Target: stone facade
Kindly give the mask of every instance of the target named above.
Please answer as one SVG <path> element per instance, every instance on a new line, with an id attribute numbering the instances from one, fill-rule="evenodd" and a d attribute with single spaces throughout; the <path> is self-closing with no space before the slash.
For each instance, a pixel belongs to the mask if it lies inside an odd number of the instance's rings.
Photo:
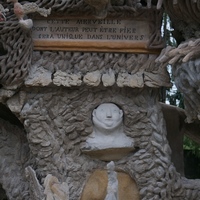
<path id="1" fill-rule="evenodd" d="M 16 115 L 23 125 L 24 129 L 20 128 L 1 120 L 0 139 L 0 181 L 9 199 L 14 200 L 32 199 L 61 200 L 97 199 L 102 200 L 107 198 L 107 185 L 110 184 L 106 171 L 108 162 L 91 156 L 84 153 L 81 148 L 93 131 L 92 114 L 94 109 L 104 103 L 112 103 L 118 106 L 123 113 L 123 133 L 134 141 L 134 150 L 119 159 L 115 160 L 113 173 L 118 176 L 119 192 L 118 199 L 128 200 L 133 198 L 145 200 L 179 200 L 186 199 L 195 200 L 200 197 L 199 180 L 189 180 L 181 176 L 176 170 L 171 160 L 171 150 L 167 138 L 167 133 L 161 105 L 158 100 L 160 86 L 170 87 L 171 83 L 165 66 L 160 59 L 164 55 L 131 53 L 74 52 L 62 51 L 34 51 L 31 37 L 31 31 L 22 27 L 13 13 L 12 4 L 2 3 L 4 9 L 9 10 L 4 19 L 0 23 L 0 42 L 1 46 L 0 67 L 0 100 Z M 71 16 L 79 14 L 85 16 L 95 15 L 96 18 L 108 16 L 112 17 L 140 15 L 144 16 L 146 11 L 148 17 L 153 13 L 157 16 L 161 16 L 163 10 L 156 10 L 161 8 L 161 0 L 154 4 L 149 1 L 145 4 L 139 1 L 102 1 L 98 7 L 94 1 L 39 1 L 34 2 L 41 8 L 49 9 L 61 16 Z M 149 48 L 161 48 L 163 44 L 158 32 L 153 32 Z M 97 194 L 90 194 L 93 183 L 98 185 L 96 181 L 103 187 Z M 123 195 L 121 187 L 127 188 L 127 193 Z M 160 27 L 160 22 L 154 26 Z M 1 13 L 6 13 L 1 8 Z M 127 185 L 135 189 L 129 189 Z"/>

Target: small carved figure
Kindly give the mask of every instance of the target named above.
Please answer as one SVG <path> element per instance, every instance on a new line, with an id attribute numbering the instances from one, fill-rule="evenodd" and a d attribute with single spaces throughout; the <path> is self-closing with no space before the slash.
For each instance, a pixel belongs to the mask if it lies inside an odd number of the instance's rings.
<path id="1" fill-rule="evenodd" d="M 115 169 L 115 165 L 113 161 L 111 161 L 111 162 L 107 164 L 108 179 L 107 194 L 105 198 L 105 200 L 116 200 L 120 199 L 118 197 L 118 184 L 117 173 L 113 170 Z"/>
<path id="2" fill-rule="evenodd" d="M 43 8 L 39 8 L 39 6 L 35 3 L 26 3 L 22 5 L 22 4 L 17 1 L 19 0 L 7 0 L 7 2 L 11 2 L 14 3 L 14 12 L 17 17 L 19 20 L 20 25 L 24 28 L 31 29 L 33 25 L 33 23 L 31 19 L 28 19 L 24 20 L 24 16 L 27 14 L 35 12 L 37 12 L 41 15 L 45 17 L 47 17 L 51 12 L 51 8 L 47 9 Z"/>
<path id="3" fill-rule="evenodd" d="M 4 9 L 4 8 L 0 3 L 0 22 L 5 21 L 6 21 L 5 13 L 9 11 L 8 9 Z"/>
<path id="4" fill-rule="evenodd" d="M 86 148 L 98 149 L 115 148 L 129 147 L 133 147 L 134 145 L 132 138 L 127 137 L 123 131 L 123 112 L 119 107 L 112 103 L 104 103 L 100 105 L 93 111 L 92 118 L 94 126 L 94 130 L 92 134 L 90 135 L 86 141 Z"/>

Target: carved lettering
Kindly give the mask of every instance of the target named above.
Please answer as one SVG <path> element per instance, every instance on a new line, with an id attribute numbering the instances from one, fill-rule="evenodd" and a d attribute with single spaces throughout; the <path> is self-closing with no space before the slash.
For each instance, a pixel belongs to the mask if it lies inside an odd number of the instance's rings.
<path id="1" fill-rule="evenodd" d="M 68 19 L 62 20 L 56 20 L 52 19 L 54 20 L 47 20 L 47 24 L 69 24 L 70 21 Z"/>
<path id="2" fill-rule="evenodd" d="M 97 32 L 97 30 L 98 28 L 91 27 L 93 28 L 87 27 L 83 27 L 82 30 L 82 32 L 88 32 L 86 33 L 91 32 Z"/>
<path id="3" fill-rule="evenodd" d="M 109 25 L 113 24 L 111 25 L 121 24 L 121 20 L 116 20 L 104 19 L 100 20 L 94 19 L 78 19 L 76 22 L 76 24 L 90 25 L 94 25 L 96 24 L 100 25 L 111 24 Z"/>
<path id="4" fill-rule="evenodd" d="M 50 31 L 53 32 L 79 32 L 79 31 L 78 27 L 50 27 Z"/>
<path id="5" fill-rule="evenodd" d="M 54 45 L 58 45 L 57 41 L 60 41 L 64 43 L 58 43 L 60 44 L 69 46 L 68 41 L 73 41 L 78 40 L 84 43 L 88 43 L 93 41 L 97 41 L 97 49 L 99 43 L 103 43 L 107 42 L 111 43 L 117 42 L 119 44 L 127 40 L 129 47 L 132 42 L 133 46 L 139 43 L 144 46 L 146 45 L 150 37 L 149 21 L 139 21 L 131 19 L 119 19 L 121 20 L 113 19 L 82 19 L 72 18 L 70 19 L 44 19 L 40 20 L 38 19 L 34 20 L 34 26 L 32 29 L 32 35 L 34 42 L 37 42 L 38 47 L 41 43 L 40 40 L 47 42 L 49 41 Z M 88 45 L 84 44 L 84 48 Z M 48 46 L 46 42 L 45 47 Z"/>
<path id="6" fill-rule="evenodd" d="M 103 39 L 103 35 L 87 35 L 87 39 L 95 39 L 93 40 L 97 39 L 95 40 Z"/>
<path id="7" fill-rule="evenodd" d="M 39 38 L 42 39 L 54 39 L 54 38 L 53 34 L 39 34 Z"/>
<path id="8" fill-rule="evenodd" d="M 34 27 L 33 26 L 32 31 L 42 31 L 40 32 L 45 31 L 47 30 L 47 27 Z"/>
<path id="9" fill-rule="evenodd" d="M 57 34 L 57 38 L 60 39 L 74 39 L 72 40 L 77 39 L 79 39 L 77 40 L 83 39 L 83 35 L 81 34 Z"/>

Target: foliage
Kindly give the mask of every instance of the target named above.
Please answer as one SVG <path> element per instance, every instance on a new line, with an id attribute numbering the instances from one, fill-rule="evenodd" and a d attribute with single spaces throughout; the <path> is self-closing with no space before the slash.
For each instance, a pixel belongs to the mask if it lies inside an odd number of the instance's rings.
<path id="1" fill-rule="evenodd" d="M 184 109 L 184 99 L 182 94 L 175 88 L 174 90 L 171 89 L 167 89 L 166 92 L 166 99 L 170 105 L 173 105 Z"/>
<path id="2" fill-rule="evenodd" d="M 184 150 L 191 150 L 189 151 L 197 157 L 200 158 L 200 145 L 192 140 L 186 136 L 184 138 L 184 144 L 183 146 Z"/>
<path id="3" fill-rule="evenodd" d="M 173 36 L 172 31 L 173 33 L 173 29 L 172 26 L 171 21 L 167 13 L 164 13 L 163 15 L 162 30 L 161 28 L 162 35 L 165 41 L 167 46 L 170 45 L 168 46 L 172 46 L 176 47 L 177 45 L 177 43 L 174 37 Z"/>

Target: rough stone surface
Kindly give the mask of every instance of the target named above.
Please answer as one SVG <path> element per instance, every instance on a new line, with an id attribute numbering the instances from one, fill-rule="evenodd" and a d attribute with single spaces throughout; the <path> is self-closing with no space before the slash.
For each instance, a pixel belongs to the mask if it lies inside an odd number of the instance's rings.
<path id="1" fill-rule="evenodd" d="M 140 88 L 144 87 L 143 74 L 141 73 L 135 73 L 137 74 L 130 75 L 127 73 L 120 73 L 118 76 L 117 81 L 117 85 L 120 87 L 128 86 L 129 87 L 136 88 Z"/>
<path id="2" fill-rule="evenodd" d="M 106 169 L 107 163 L 83 154 L 81 151 L 81 147 L 93 130 L 92 120 L 91 118 L 93 110 L 100 104 L 110 102 L 114 103 L 120 107 L 124 113 L 124 131 L 126 135 L 134 140 L 137 151 L 125 156 L 119 160 L 115 162 L 116 169 L 129 174 L 131 178 L 136 181 L 139 193 L 140 199 L 145 200 L 153 198 L 160 199 L 182 199 L 194 196 L 192 199 L 198 198 L 199 189 L 196 186 L 199 180 L 191 182 L 190 187 L 187 183 L 176 171 L 170 157 L 171 151 L 167 141 L 165 125 L 160 105 L 157 101 L 158 89 L 138 89 L 111 87 L 107 88 L 101 87 L 81 87 L 76 89 L 64 88 L 32 88 L 31 92 L 25 87 L 22 93 L 26 93 L 26 99 L 19 114 L 26 130 L 31 154 L 35 159 L 35 175 L 31 176 L 41 185 L 44 185 L 44 180 L 48 174 L 56 176 L 60 183 L 68 181 L 69 187 L 69 199 L 76 200 L 80 198 L 83 192 L 83 188 L 87 185 L 87 181 L 93 171 L 98 169 L 102 170 Z M 34 191 L 39 187 L 37 185 L 32 188 L 27 184 L 28 188 Z M 36 199 L 31 191 L 27 198 Z M 6 179 L 6 184 L 9 184 L 9 179 Z M 10 196 L 15 195 L 10 190 Z M 21 197 L 19 194 L 16 199 Z"/>
<path id="3" fill-rule="evenodd" d="M 1 90 L 0 98 L 1 102 L 6 103 L 19 118 L 23 122 L 26 135 L 22 129 L 15 130 L 12 125 L 0 121 L 0 156 L 0 182 L 5 190 L 9 199 L 21 200 L 28 199 L 34 200 L 43 199 L 44 195 L 49 193 L 54 198 L 68 198 L 72 200 L 79 200 L 87 187 L 91 176 L 98 170 L 100 174 L 96 176 L 104 186 L 98 198 L 105 198 L 106 194 L 107 174 L 106 170 L 107 162 L 86 155 L 81 151 L 81 147 L 93 131 L 92 112 L 97 106 L 103 103 L 113 103 L 119 106 L 124 113 L 124 134 L 135 141 L 136 151 L 124 156 L 115 162 L 116 172 L 126 174 L 127 178 L 122 177 L 124 188 L 135 180 L 137 187 L 137 194 L 141 200 L 160 199 L 165 200 L 200 199 L 199 180 L 188 180 L 182 177 L 177 172 L 171 160 L 171 151 L 167 139 L 167 134 L 164 119 L 158 99 L 158 88 L 164 86 L 170 87 L 169 75 L 163 62 L 172 56 L 171 64 L 178 63 L 174 71 L 178 87 L 191 97 L 186 102 L 186 109 L 191 111 L 188 116 L 188 122 L 199 118 L 198 81 L 199 32 L 198 27 L 199 20 L 196 12 L 189 12 L 191 8 L 198 11 L 199 0 L 195 1 L 175 1 L 169 0 L 164 5 L 168 11 L 172 8 L 173 13 L 181 13 L 176 9 L 190 13 L 189 22 L 184 18 L 180 24 L 184 28 L 183 33 L 185 40 L 195 36 L 195 41 L 187 41 L 176 49 L 167 48 L 168 55 L 163 51 L 156 64 L 155 60 L 158 55 L 117 53 L 34 51 L 31 36 L 31 30 L 23 30 L 13 12 L 13 3 L 2 2 L 1 12 L 8 11 L 5 18 L 0 20 L 0 78 Z M 70 1 L 61 1 L 37 0 L 35 5 L 45 9 L 50 9 L 59 17 L 77 16 L 88 17 L 93 15 L 97 17 L 107 16 L 111 18 L 134 17 L 151 21 L 150 29 L 152 33 L 147 48 L 162 48 L 163 44 L 160 32 L 162 11 L 155 9 L 161 7 L 162 0 L 156 1 L 118 1 L 112 0 L 109 5 L 102 1 L 103 6 L 94 7 L 95 1 L 76 0 Z M 45 180 L 50 173 L 53 177 L 48 180 L 54 180 L 53 184 Z M 134 196 L 128 190 L 126 195 Z M 191 24 L 188 29 L 184 24 Z M 191 18 L 197 22 L 190 23 Z M 189 81 L 191 89 L 187 89 Z M 186 66 L 181 62 L 186 62 Z"/>
<path id="4" fill-rule="evenodd" d="M 64 72 L 60 71 L 57 71 L 54 75 L 53 82 L 55 85 L 60 86 L 62 86 L 60 85 L 68 87 L 75 86 L 80 86 L 82 82 L 81 77 L 81 75 L 79 74 L 68 74 Z"/>
<path id="5" fill-rule="evenodd" d="M 172 69 L 175 80 L 175 83 L 178 89 L 183 93 L 184 97 L 184 103 L 187 116 L 187 122 L 190 123 L 194 122 L 196 120 L 200 120 L 199 100 L 200 96 L 199 95 L 199 79 L 200 81 L 199 72 L 200 60 L 198 57 L 199 54 L 198 51 L 194 51 L 190 49 L 188 45 L 190 41 L 188 41 L 178 46 L 180 47 L 176 48 L 172 48 L 168 47 L 169 48 L 164 49 L 160 56 L 157 58 L 157 62 L 160 62 L 165 64 L 167 63 L 171 63 L 173 67 Z M 195 47 L 199 49 L 199 45 L 197 41 L 195 41 Z M 182 54 L 180 50 L 184 50 L 185 47 L 186 51 Z M 177 54 L 175 53 L 180 52 Z"/>
<path id="6" fill-rule="evenodd" d="M 110 70 L 106 73 L 102 75 L 102 81 L 104 86 L 106 87 L 111 86 L 115 84 L 115 75 L 114 70 L 110 69 L 108 69 Z"/>
<path id="7" fill-rule="evenodd" d="M 200 9 L 199 4 L 199 0 L 193 1 L 187 1 L 182 0 L 178 1 L 165 1 L 164 4 L 166 11 L 168 12 L 174 28 L 173 35 L 177 42 L 177 48 L 169 46 L 162 51 L 160 56 L 158 57 L 157 62 L 163 63 L 163 65 L 171 64 L 176 85 L 178 89 L 184 96 L 184 100 L 185 108 L 187 116 L 187 122 L 190 123 L 200 120 L 199 113 L 199 66 L 200 50 L 199 52 L 200 39 L 199 22 L 200 18 L 198 14 Z M 182 15 L 182 13 L 187 13 L 186 15 Z"/>
<path id="8" fill-rule="evenodd" d="M 150 87 L 162 87 L 160 86 L 171 87 L 169 76 L 165 66 L 163 68 L 159 63 L 155 63 L 156 55 L 138 54 L 129 54 L 107 53 L 103 54 L 99 53 L 82 53 L 74 52 L 76 53 L 62 52 L 34 52 L 34 58 L 32 61 L 33 66 L 36 65 L 40 66 L 52 73 L 53 79 L 54 84 L 58 86 L 62 85 L 67 87 L 84 85 L 82 84 L 85 83 L 88 85 L 96 87 L 102 82 L 105 87 L 112 86 L 116 84 L 120 87 L 142 88 L 146 85 Z"/>
<path id="9" fill-rule="evenodd" d="M 29 71 L 29 74 L 25 81 L 25 85 L 28 86 L 47 86 L 51 84 L 52 82 L 52 73 L 49 71 L 39 66 L 35 66 L 37 65 L 34 66 L 33 65 Z"/>
<path id="10" fill-rule="evenodd" d="M 8 101 L 6 102 L 10 110 L 14 113 L 20 113 L 21 110 L 24 104 L 26 97 L 26 93 L 24 92 L 20 92 L 18 93 L 12 97 L 8 99 Z"/>
<path id="11" fill-rule="evenodd" d="M 25 174 L 25 166 L 28 164 L 33 164 L 30 158 L 30 151 L 26 137 L 23 129 L 11 124 L 8 122 L 1 119 L 0 120 L 0 175 L 0 182 L 3 188 L 6 192 L 8 199 L 13 200 L 30 200 L 29 189 L 29 183 L 26 179 Z"/>
<path id="12" fill-rule="evenodd" d="M 12 97 L 15 93 L 15 91 L 4 89 L 0 89 L 0 102 L 5 102 L 8 98 Z"/>
<path id="13" fill-rule="evenodd" d="M 25 168 L 25 172 L 26 178 L 29 184 L 29 186 L 30 198 L 34 200 L 39 199 L 44 199 L 44 195 L 43 188 L 40 183 L 37 177 L 35 170 L 30 166 L 29 166 Z"/>
<path id="14" fill-rule="evenodd" d="M 96 71 L 88 73 L 84 76 L 83 82 L 84 81 L 85 84 L 86 82 L 86 85 L 93 86 L 98 86 L 100 84 L 101 80 L 101 73 L 99 71 Z"/>
<path id="15" fill-rule="evenodd" d="M 116 1 L 112 1 L 108 6 L 103 6 L 103 9 L 98 10 L 95 5 L 95 9 L 93 6 L 95 1 L 89 0 L 93 3 L 84 2 L 87 0 L 75 0 L 71 2 L 57 0 L 49 3 L 48 0 L 34 0 L 30 2 L 14 2 L 14 5 L 18 5 L 20 9 L 18 10 L 13 7 L 13 3 L 3 2 L 1 8 L 1 15 L 7 11 L 5 15 L 0 22 L 0 47 L 1 51 L 0 58 L 0 83 L 4 86 L 12 86 L 19 87 L 24 84 L 24 79 L 27 77 L 33 56 L 33 46 L 30 29 L 23 30 L 26 28 L 30 28 L 32 25 L 32 20 L 23 18 L 27 13 L 35 11 L 46 17 L 51 11 L 58 16 L 66 17 L 71 16 L 77 16 L 90 17 L 95 15 L 97 16 L 101 16 L 102 11 L 109 17 L 113 17 L 117 18 L 122 17 L 140 17 L 143 19 L 152 21 L 150 28 L 152 34 L 147 47 L 152 49 L 157 48 L 162 48 L 164 45 L 160 32 L 162 14 L 162 10 L 150 9 L 157 5 L 157 3 L 153 3 L 149 0 L 147 5 L 137 0 L 120 3 Z M 93 68 L 97 67 L 96 62 L 92 64 L 92 60 L 90 56 L 91 61 L 89 67 Z M 88 53 L 84 54 L 80 53 L 83 57 L 87 57 Z M 79 63 L 79 59 L 71 65 Z M 84 66 L 85 59 L 80 63 Z M 57 64 L 62 63 L 62 60 L 58 60 Z M 96 3 L 95 3 L 98 7 L 102 4 Z M 160 7 L 160 3 L 158 3 L 158 7 Z M 108 5 L 105 2 L 103 5 Z M 16 14 L 14 16 L 13 10 Z M 72 54 L 69 51 L 68 54 Z M 51 62 L 49 66 L 53 64 Z M 80 54 L 76 52 L 75 54 Z"/>
<path id="16" fill-rule="evenodd" d="M 186 136 L 187 132 L 186 129 L 187 125 L 184 120 L 186 119 L 186 116 L 184 110 L 179 108 L 175 106 L 165 105 L 167 104 L 161 104 L 162 108 L 162 110 L 166 124 L 167 134 L 167 138 L 169 142 L 170 147 L 172 151 L 171 158 L 176 168 L 177 172 L 179 172 L 183 177 L 184 175 L 184 164 L 183 145 L 183 141 L 184 133 Z M 191 130 L 188 131 L 191 132 Z"/>
<path id="17" fill-rule="evenodd" d="M 165 124 L 160 105 L 157 101 L 158 89 L 133 89 L 112 87 L 106 89 L 101 87 L 91 88 L 84 87 L 71 90 L 66 88 L 54 88 L 36 89 L 28 94 L 27 101 L 19 115 L 24 119 L 24 124 L 32 153 L 36 158 L 37 172 L 37 176 L 42 177 L 41 181 L 49 174 L 55 174 L 60 183 L 68 180 L 69 188 L 69 198 L 73 200 L 80 198 L 84 187 L 90 174 L 97 169 L 105 169 L 107 163 L 83 154 L 80 149 L 82 145 L 86 140 L 88 135 L 93 132 L 92 119 L 87 117 L 92 115 L 92 111 L 100 104 L 106 102 L 112 102 L 119 106 L 123 111 L 125 116 L 124 121 L 124 131 L 126 135 L 134 139 L 137 151 L 130 154 L 115 162 L 116 168 L 128 173 L 132 179 L 136 181 L 138 188 L 140 197 L 142 200 L 154 198 L 163 199 L 189 198 L 188 194 L 194 193 L 198 193 L 199 189 L 193 190 L 188 188 L 187 194 L 185 186 L 182 182 L 181 176 L 177 173 L 170 156 L 171 152 L 166 136 Z"/>

